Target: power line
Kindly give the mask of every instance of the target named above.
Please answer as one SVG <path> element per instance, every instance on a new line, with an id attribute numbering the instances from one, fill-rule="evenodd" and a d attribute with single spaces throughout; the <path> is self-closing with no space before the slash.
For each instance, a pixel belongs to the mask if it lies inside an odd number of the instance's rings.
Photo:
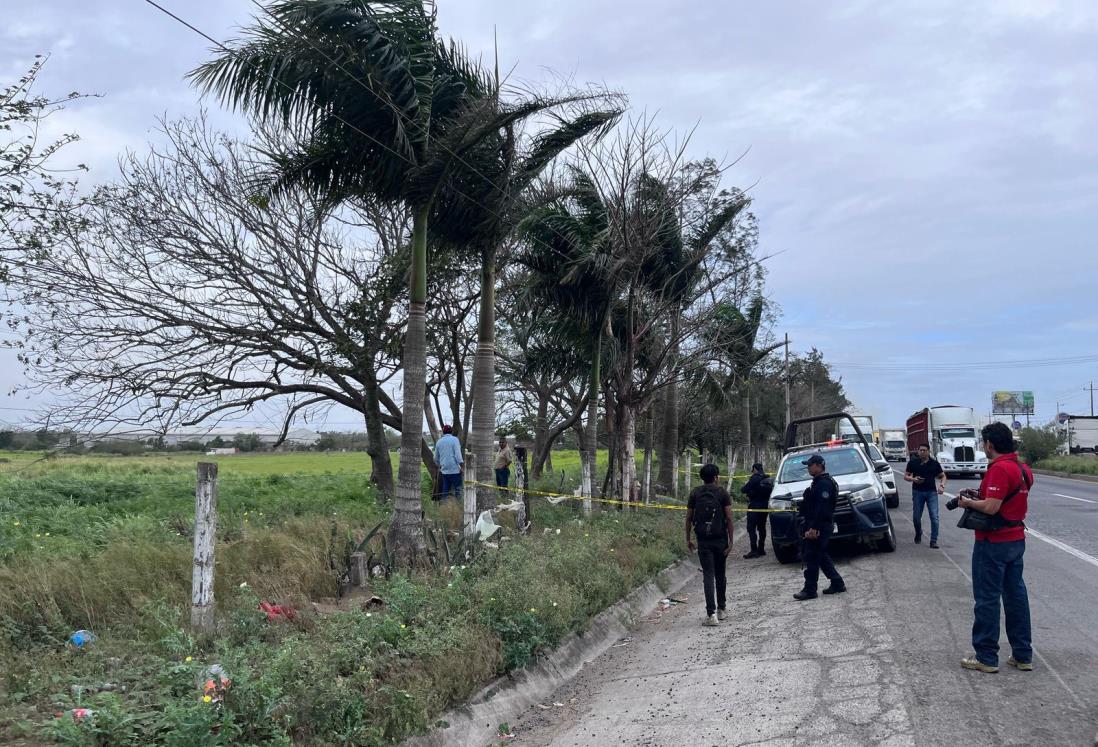
<path id="1" fill-rule="evenodd" d="M 899 371 L 945 371 L 1014 368 L 1036 368 L 1081 365 L 1093 363 L 1098 363 L 1098 355 L 1017 360 L 1011 361 L 976 361 L 932 363 L 928 362 L 888 361 L 873 362 L 831 361 L 831 365 L 852 369 Z"/>

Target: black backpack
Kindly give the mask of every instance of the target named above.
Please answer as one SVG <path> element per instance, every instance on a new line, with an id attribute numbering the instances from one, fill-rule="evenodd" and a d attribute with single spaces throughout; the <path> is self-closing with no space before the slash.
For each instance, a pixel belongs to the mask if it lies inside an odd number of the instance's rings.
<path id="1" fill-rule="evenodd" d="M 694 499 L 693 520 L 695 533 L 699 540 L 705 540 L 718 539 L 726 537 L 726 531 L 725 520 L 721 489 L 715 485 L 711 486 L 707 485 L 695 489 Z"/>

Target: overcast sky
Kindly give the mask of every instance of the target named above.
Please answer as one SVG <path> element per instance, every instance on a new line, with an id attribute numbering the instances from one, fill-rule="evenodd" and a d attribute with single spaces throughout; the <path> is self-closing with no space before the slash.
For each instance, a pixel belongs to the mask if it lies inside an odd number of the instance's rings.
<path id="1" fill-rule="evenodd" d="M 1090 411 L 1084 386 L 1098 377 L 1098 253 L 1098 4 L 1090 0 L 888 0 L 670 3 L 639 0 L 440 0 L 440 26 L 475 52 L 490 56 L 495 27 L 502 61 L 519 81 L 544 82 L 551 71 L 627 92 L 634 112 L 658 113 L 661 122 L 684 131 L 696 125 L 691 155 L 731 159 L 750 149 L 729 175 L 730 183 L 752 188 L 763 253 L 770 254 L 768 292 L 785 313 L 776 334 L 790 333 L 795 351 L 817 346 L 834 365 L 857 406 L 894 425 L 925 404 L 969 404 L 986 413 L 994 389 L 1035 389 L 1039 417 L 1052 417 L 1058 399 L 1073 413 Z M 50 123 L 56 130 L 78 132 L 83 139 L 66 156 L 90 164 L 94 181 L 112 179 L 119 151 L 144 148 L 159 117 L 195 113 L 200 101 L 182 76 L 209 56 L 209 43 L 140 0 L 39 0 L 9 4 L 0 33 L 0 82 L 15 79 L 39 52 L 53 55 L 41 79 L 42 92 L 94 91 L 103 98 L 76 103 Z M 162 4 L 218 39 L 230 38 L 258 9 L 248 0 L 162 0 Z M 5 396 L 21 379 L 13 356 L 3 353 L 0 407 L 28 407 L 25 395 Z M 1092 356 L 1092 362 L 975 368 L 971 364 Z M 228 129 L 242 129 L 237 116 L 214 111 L 214 121 Z M 0 410 L 0 421 L 19 420 L 20 410 Z"/>

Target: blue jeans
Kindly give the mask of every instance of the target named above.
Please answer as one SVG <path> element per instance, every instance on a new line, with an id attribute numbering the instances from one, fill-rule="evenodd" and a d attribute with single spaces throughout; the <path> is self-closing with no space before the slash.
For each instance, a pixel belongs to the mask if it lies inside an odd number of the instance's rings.
<path id="1" fill-rule="evenodd" d="M 495 468 L 495 475 L 496 485 L 499 487 L 508 487 L 510 474 L 510 469 L 507 467 L 503 468 Z"/>
<path id="2" fill-rule="evenodd" d="M 463 476 L 461 472 L 452 474 L 440 473 L 440 489 L 439 500 L 447 498 L 452 491 L 457 500 L 462 500 Z"/>
<path id="3" fill-rule="evenodd" d="M 917 538 L 922 536 L 922 516 L 924 504 L 927 509 L 930 517 L 931 529 L 930 542 L 936 542 L 939 534 L 939 506 L 938 495 L 936 491 L 913 490 L 913 522 Z"/>
<path id="4" fill-rule="evenodd" d="M 1024 540 L 994 543 L 984 540 L 974 542 L 972 558 L 972 572 L 974 603 L 974 622 L 972 632 L 972 642 L 977 659 L 984 664 L 998 666 L 1000 620 L 1000 599 L 1005 613 L 1005 627 L 1015 661 L 1032 662 L 1031 625 L 1027 591 L 1023 577 Z"/>

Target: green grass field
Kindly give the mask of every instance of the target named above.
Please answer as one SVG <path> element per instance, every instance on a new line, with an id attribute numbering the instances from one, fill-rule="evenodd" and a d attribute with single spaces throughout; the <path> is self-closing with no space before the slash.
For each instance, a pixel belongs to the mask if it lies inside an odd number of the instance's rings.
<path id="1" fill-rule="evenodd" d="M 510 513 L 500 515 L 506 538 L 496 549 L 441 564 L 442 551 L 413 571 L 376 579 L 369 590 L 387 601 L 382 608 L 334 607 L 351 551 L 368 529 L 386 520 L 391 507 L 378 501 L 368 481 L 369 461 L 365 453 L 301 453 L 238 455 L 56 456 L 0 452 L 0 743 L 98 745 L 390 744 L 427 729 L 440 712 L 466 698 L 492 678 L 529 662 L 682 553 L 681 512 L 651 509 L 623 512 L 608 506 L 585 519 L 574 501 L 555 506 L 534 498 L 532 535 L 516 536 Z M 195 466 L 200 459 L 219 462 L 217 572 L 218 634 L 205 641 L 188 630 Z M 426 501 L 424 507 L 434 546 L 456 547 L 460 507 Z M 530 487 L 571 493 L 579 473 L 576 453 L 554 453 L 554 471 Z M 194 681 L 214 662 L 229 670 L 233 683 L 223 699 L 206 704 L 196 691 Z M 271 623 L 256 609 L 260 599 L 290 604 L 302 612 L 293 623 Z M 87 651 L 74 651 L 65 640 L 76 629 L 92 629 L 99 638 Z M 69 711 L 84 707 L 95 714 L 77 723 Z M 328 605 L 322 613 L 312 611 L 313 601 Z"/>

